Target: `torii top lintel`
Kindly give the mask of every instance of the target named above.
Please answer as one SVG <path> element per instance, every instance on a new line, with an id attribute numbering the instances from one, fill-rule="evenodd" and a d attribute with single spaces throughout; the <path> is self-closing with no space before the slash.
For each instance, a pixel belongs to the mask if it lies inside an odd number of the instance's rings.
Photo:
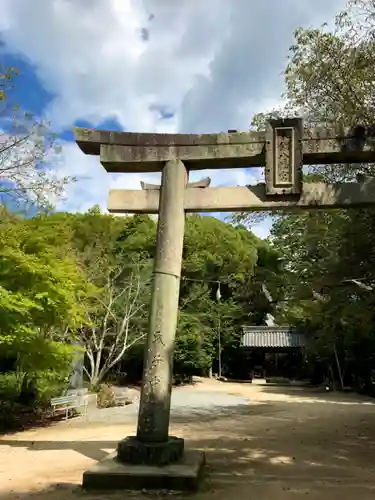
<path id="1" fill-rule="evenodd" d="M 74 134 L 77 144 L 84 153 L 92 155 L 100 155 L 100 160 L 107 172 L 152 172 L 161 171 L 166 161 L 177 158 L 183 161 L 189 170 L 232 168 L 243 168 L 266 165 L 266 147 L 269 137 L 266 131 L 257 132 L 251 131 L 210 134 L 161 134 L 102 131 L 93 129 L 75 128 Z M 302 162 L 306 165 L 349 163 L 366 163 L 375 162 L 375 135 L 372 127 L 357 127 L 353 129 L 332 126 L 325 128 L 301 128 L 301 136 L 298 140 L 302 143 Z M 292 121 L 297 119 L 278 120 L 280 128 Z"/>

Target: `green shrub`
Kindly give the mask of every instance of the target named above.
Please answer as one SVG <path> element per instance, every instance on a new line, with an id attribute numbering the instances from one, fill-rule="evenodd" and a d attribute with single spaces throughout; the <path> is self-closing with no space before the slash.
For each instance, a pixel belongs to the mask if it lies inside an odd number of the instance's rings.
<path id="1" fill-rule="evenodd" d="M 67 378 L 64 374 L 49 370 L 45 370 L 31 375 L 17 371 L 19 372 L 0 373 L 0 433 L 15 428 L 22 427 L 25 421 L 42 413 L 48 415 L 45 411 L 49 406 L 51 398 L 62 395 L 67 383 Z"/>
<path id="2" fill-rule="evenodd" d="M 4 373 L 0 374 L 0 431 L 3 432 L 13 428 L 20 422 L 25 411 L 30 411 L 31 408 L 22 403 L 23 390 L 25 386 L 24 382 L 25 378 L 24 374 L 17 372 L 11 372 L 9 373 Z"/>
<path id="3" fill-rule="evenodd" d="M 0 432 L 7 431 L 17 426 L 18 421 L 19 421 L 25 408 L 24 406 L 20 404 L 15 401 L 5 401 L 0 399 Z"/>
<path id="4" fill-rule="evenodd" d="M 67 379 L 66 375 L 55 371 L 48 370 L 39 372 L 32 376 L 25 373 L 15 372 L 0 374 L 0 401 L 15 402 L 19 402 L 29 406 L 35 406 L 48 404 L 51 398 L 56 397 L 61 395 L 66 387 L 67 383 Z"/>
<path id="5" fill-rule="evenodd" d="M 14 402 L 18 400 L 21 390 L 21 382 L 19 374 L 15 372 L 6 373 L 0 374 L 0 401 L 5 402 Z"/>
<path id="6" fill-rule="evenodd" d="M 97 395 L 97 407 L 100 408 L 108 408 L 117 406 L 115 393 L 113 389 L 110 385 L 106 384 L 101 384 Z"/>
<path id="7" fill-rule="evenodd" d="M 47 370 L 38 373 L 36 377 L 37 403 L 43 405 L 48 404 L 52 398 L 61 396 L 66 388 L 67 387 L 68 379 L 66 372 L 63 373 L 51 370 Z"/>

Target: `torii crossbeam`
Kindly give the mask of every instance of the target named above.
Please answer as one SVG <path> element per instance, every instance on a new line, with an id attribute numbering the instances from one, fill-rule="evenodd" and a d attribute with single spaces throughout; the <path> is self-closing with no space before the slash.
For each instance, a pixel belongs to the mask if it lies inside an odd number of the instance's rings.
<path id="1" fill-rule="evenodd" d="M 238 211 L 351 207 L 375 204 L 375 181 L 368 178 L 365 182 L 329 185 L 322 183 L 302 183 L 302 165 L 375 162 L 375 135 L 373 127 L 357 127 L 353 129 L 325 128 L 305 129 L 301 118 L 269 121 L 265 132 L 233 132 L 217 134 L 146 134 L 75 129 L 75 140 L 85 154 L 100 155 L 100 162 L 108 172 L 162 172 L 161 186 L 142 184 L 143 190 L 110 190 L 108 210 L 115 213 L 158 213 L 157 245 L 154 266 L 154 277 L 138 424 L 137 436 L 126 438 L 118 444 L 116 464 L 146 464 L 150 466 L 149 474 L 156 474 L 154 465 L 180 463 L 184 455 L 184 443 L 182 439 L 169 436 L 170 405 L 172 382 L 172 360 L 177 319 L 185 217 L 186 212 Z M 209 179 L 188 184 L 188 174 L 190 170 L 255 167 L 265 165 L 265 183 L 251 186 L 211 188 Z M 129 488 L 133 485 L 129 474 L 119 474 L 117 469 L 116 481 L 105 485 Z M 84 486 L 99 485 L 100 469 L 84 474 Z M 191 481 L 184 479 L 184 487 L 196 487 L 196 474 L 199 468 L 195 467 L 190 477 Z M 163 473 L 164 487 L 168 487 L 167 475 Z"/>
<path id="2" fill-rule="evenodd" d="M 177 159 L 183 162 L 188 171 L 193 170 L 232 168 L 242 168 L 267 165 L 265 172 L 266 183 L 254 186 L 223 187 L 200 190 L 193 189 L 201 186 L 188 184 L 185 191 L 184 208 L 185 212 L 240 211 L 251 211 L 302 208 L 335 208 L 373 204 L 375 192 L 375 183 L 370 180 L 364 184 L 350 183 L 331 185 L 316 183 L 301 184 L 301 165 L 352 163 L 370 163 L 375 161 L 375 129 L 359 127 L 353 129 L 336 127 L 303 129 L 301 119 L 288 119 L 271 122 L 266 132 L 251 131 L 213 134 L 145 134 L 75 129 L 76 142 L 84 153 L 98 155 L 103 166 L 109 172 L 137 173 L 162 171 L 166 162 Z M 134 190 L 110 190 L 108 210 L 113 213 L 158 213 L 159 195 L 158 186 L 150 185 L 144 191 Z"/>

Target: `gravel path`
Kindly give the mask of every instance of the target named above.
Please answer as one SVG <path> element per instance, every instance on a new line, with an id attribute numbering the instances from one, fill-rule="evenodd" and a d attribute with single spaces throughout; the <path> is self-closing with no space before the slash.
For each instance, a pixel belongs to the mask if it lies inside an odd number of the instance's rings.
<path id="1" fill-rule="evenodd" d="M 203 450 L 207 453 L 208 473 L 194 499 L 199 500 L 247 500 L 252 497 L 261 500 L 295 500 L 305 498 L 312 500 L 351 499 L 375 500 L 375 406 L 373 400 L 351 394 L 327 393 L 306 387 L 275 387 L 267 385 L 223 383 L 205 380 L 193 387 L 176 388 L 173 392 L 171 434 L 183 437 L 188 448 Z M 81 491 L 82 473 L 115 449 L 120 439 L 134 434 L 138 408 L 136 404 L 125 407 L 103 410 L 90 409 L 89 422 L 74 418 L 49 427 L 31 430 L 0 438 L 0 500 L 147 500 L 159 498 L 146 492 L 90 493 Z M 176 500 L 187 500 L 190 496 L 177 494 L 170 497 Z"/>
<path id="2" fill-rule="evenodd" d="M 223 392 L 213 391 L 197 391 L 195 387 L 189 387 L 177 388 L 172 391 L 171 411 L 172 421 L 180 421 L 189 418 L 189 420 L 204 416 L 228 414 L 228 411 L 237 409 L 248 405 L 248 400 L 245 396 L 227 394 Z M 79 417 L 74 419 L 74 425 L 78 424 L 83 425 L 88 422 L 93 424 L 97 423 L 118 424 L 132 424 L 136 422 L 139 408 L 139 401 L 130 405 L 112 408 L 100 409 L 93 407 L 89 407 L 88 417 Z"/>

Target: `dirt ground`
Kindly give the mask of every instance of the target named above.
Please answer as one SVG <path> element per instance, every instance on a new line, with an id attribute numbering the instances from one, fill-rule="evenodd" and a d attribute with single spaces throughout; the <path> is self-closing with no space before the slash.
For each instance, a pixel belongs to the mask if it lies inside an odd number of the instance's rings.
<path id="1" fill-rule="evenodd" d="M 243 500 L 250 498 L 279 500 L 307 498 L 324 500 L 340 496 L 342 500 L 347 500 L 356 496 L 362 500 L 375 499 L 375 406 L 371 400 L 354 396 L 319 392 L 308 388 L 271 386 L 255 384 L 239 384 L 211 381 L 205 381 L 198 384 L 194 390 L 222 391 L 226 393 L 245 396 L 249 403 L 218 414 L 204 415 L 195 414 L 189 418 L 176 419 L 172 424 L 171 433 L 185 438 L 187 447 L 206 450 L 208 466 L 200 491 L 194 495 L 197 500 L 225 500 L 232 498 Z M 136 498 L 148 498 L 157 494 L 149 492 L 87 493 L 80 489 L 83 471 L 115 449 L 118 440 L 135 432 L 135 426 L 113 425 L 75 425 L 73 419 L 47 428 L 0 437 L 0 500 L 26 499 L 31 500 L 98 500 Z M 184 495 L 175 494 L 175 498 L 184 498 Z"/>

